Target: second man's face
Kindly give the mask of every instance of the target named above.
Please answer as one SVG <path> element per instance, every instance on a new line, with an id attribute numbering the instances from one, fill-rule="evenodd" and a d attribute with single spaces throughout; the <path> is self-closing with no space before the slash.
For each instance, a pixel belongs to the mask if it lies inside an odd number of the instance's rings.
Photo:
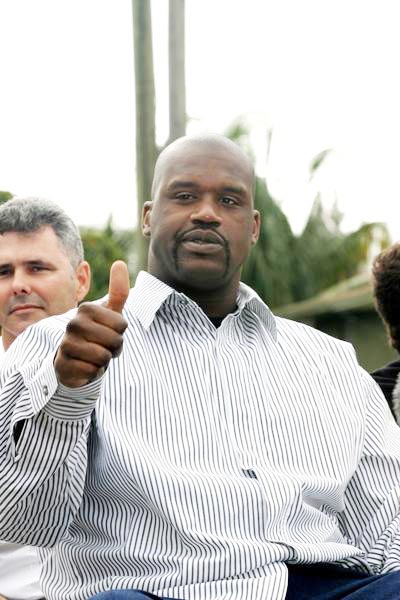
<path id="1" fill-rule="evenodd" d="M 0 322 L 5 348 L 30 325 L 46 317 L 65 312 L 75 306 L 86 295 L 89 284 L 89 271 L 86 262 L 74 270 L 59 240 L 51 227 L 47 226 L 29 234 L 10 232 L 0 235 Z"/>

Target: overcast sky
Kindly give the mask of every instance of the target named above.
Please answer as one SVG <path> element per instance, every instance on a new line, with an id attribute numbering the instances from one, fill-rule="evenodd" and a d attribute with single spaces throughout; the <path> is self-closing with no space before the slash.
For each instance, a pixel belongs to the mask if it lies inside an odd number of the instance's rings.
<path id="1" fill-rule="evenodd" d="M 187 106 L 190 132 L 205 130 L 221 132 L 239 115 L 246 115 L 251 127 L 259 174 L 266 175 L 270 188 L 297 233 L 303 225 L 317 191 L 328 206 L 336 197 L 348 230 L 366 221 L 381 220 L 388 222 L 394 239 L 400 239 L 400 180 L 399 176 L 400 96 L 398 81 L 398 59 L 400 55 L 398 0 L 186 0 L 186 28 Z M 0 0 L 0 188 L 18 195 L 41 195 L 60 203 L 80 225 L 103 225 L 111 212 L 117 226 L 135 225 L 134 126 L 134 85 L 131 0 Z M 168 135 L 167 58 L 167 0 L 152 0 L 157 97 L 157 142 L 163 143 Z M 327 148 L 334 149 L 314 181 L 309 182 L 309 165 L 315 155 Z M 268 165 L 266 157 L 266 138 L 269 129 L 273 131 Z"/>

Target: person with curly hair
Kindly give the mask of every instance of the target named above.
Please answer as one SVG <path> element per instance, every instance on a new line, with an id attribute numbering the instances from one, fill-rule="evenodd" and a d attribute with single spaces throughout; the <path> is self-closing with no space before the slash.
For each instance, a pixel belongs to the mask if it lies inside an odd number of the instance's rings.
<path id="1" fill-rule="evenodd" d="M 376 256 L 373 263 L 372 273 L 373 291 L 376 309 L 384 324 L 390 344 L 400 355 L 400 243 L 395 243 Z M 379 385 L 397 421 L 400 422 L 400 389 L 394 397 L 394 389 L 399 378 L 400 368 L 400 358 L 372 372 L 371 375 Z"/>

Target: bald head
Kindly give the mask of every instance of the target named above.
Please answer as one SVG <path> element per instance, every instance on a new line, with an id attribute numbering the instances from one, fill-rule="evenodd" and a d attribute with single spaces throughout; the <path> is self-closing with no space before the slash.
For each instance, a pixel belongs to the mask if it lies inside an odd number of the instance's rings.
<path id="1" fill-rule="evenodd" d="M 156 200 L 157 196 L 157 190 L 166 170 L 172 166 L 176 167 L 177 164 L 184 162 L 186 158 L 192 159 L 197 156 L 214 156 L 218 154 L 229 156 L 233 163 L 236 163 L 242 172 L 244 177 L 250 181 L 253 190 L 255 177 L 253 164 L 249 158 L 239 146 L 224 136 L 216 134 L 202 134 L 200 135 L 184 136 L 175 140 L 162 151 L 157 160 L 155 167 L 152 188 L 152 200 Z"/>

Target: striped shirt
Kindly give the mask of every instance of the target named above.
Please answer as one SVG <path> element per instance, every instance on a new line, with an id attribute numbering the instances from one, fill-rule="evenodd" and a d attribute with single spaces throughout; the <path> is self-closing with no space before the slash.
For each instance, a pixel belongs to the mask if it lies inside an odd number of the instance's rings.
<path id="1" fill-rule="evenodd" d="M 336 562 L 375 573 L 400 569 L 400 432 L 376 383 L 358 366 L 352 347 L 304 325 L 275 317 L 252 290 L 241 283 L 236 312 L 227 316 L 217 330 L 196 303 L 146 273 L 140 274 L 124 308 L 124 315 L 128 322 L 122 354 L 111 362 L 103 377 L 81 388 L 70 389 L 58 384 L 52 361 L 71 313 L 42 321 L 19 336 L 8 352 L 1 374 L 0 419 L 0 538 L 43 546 L 43 589 L 47 600 L 84 600 L 99 590 L 139 588 L 169 597 L 199 600 L 278 600 L 285 598 L 287 563 Z M 25 422 L 16 444 L 11 431 L 20 420 Z"/>
<path id="2" fill-rule="evenodd" d="M 40 567 L 37 554 L 37 549 L 32 547 L 28 546 L 0 541 L 0 594 L 10 600 L 37 600 L 42 598 L 42 593 L 39 587 L 39 579 Z M 5 351 L 2 338 L 0 335 L 0 366 L 5 357 Z"/>

